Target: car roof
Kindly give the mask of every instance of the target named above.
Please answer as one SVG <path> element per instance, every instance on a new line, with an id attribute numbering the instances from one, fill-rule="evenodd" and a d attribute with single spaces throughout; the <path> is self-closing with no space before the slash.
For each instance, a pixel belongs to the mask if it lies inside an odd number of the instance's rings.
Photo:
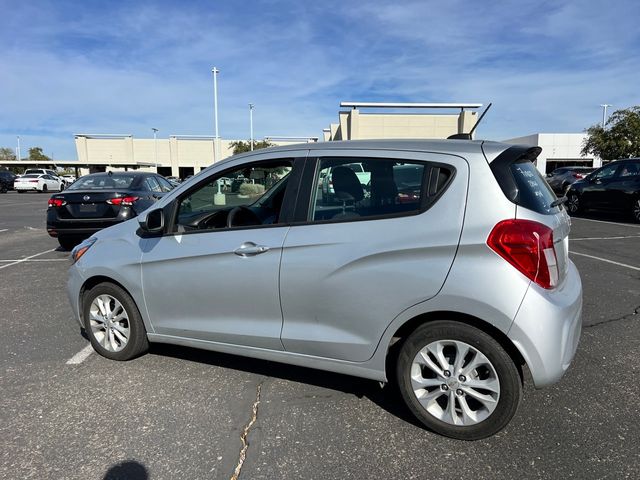
<path id="1" fill-rule="evenodd" d="M 122 171 L 118 172 L 98 172 L 82 176 L 83 179 L 89 177 L 103 176 L 107 175 L 114 176 L 132 176 L 137 177 L 152 176 L 156 176 L 157 174 L 150 172 Z"/>
<path id="2" fill-rule="evenodd" d="M 232 156 L 215 163 L 207 168 L 242 159 L 248 159 L 252 156 L 264 153 L 273 153 L 306 150 L 311 152 L 319 150 L 391 150 L 396 151 L 400 150 L 461 155 L 472 153 L 478 153 L 483 152 L 491 159 L 501 152 L 515 145 L 483 140 L 433 139 L 429 140 L 421 139 L 376 139 L 374 140 L 355 140 L 302 143 L 256 150 Z"/>

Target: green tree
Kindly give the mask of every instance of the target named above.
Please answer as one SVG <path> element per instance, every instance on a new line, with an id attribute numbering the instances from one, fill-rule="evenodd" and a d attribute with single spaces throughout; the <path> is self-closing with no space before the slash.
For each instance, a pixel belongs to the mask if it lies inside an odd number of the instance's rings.
<path id="1" fill-rule="evenodd" d="M 587 136 L 583 142 L 582 155 L 594 154 L 605 160 L 613 160 L 623 158 L 640 157 L 640 106 L 636 106 L 629 108 L 615 111 L 608 119 L 604 128 L 600 125 L 593 125 L 586 130 Z"/>
<path id="2" fill-rule="evenodd" d="M 29 148 L 29 160 L 32 161 L 50 161 L 51 159 L 47 156 L 43 154 L 43 151 L 41 147 L 31 147 L 33 148 Z"/>
<path id="3" fill-rule="evenodd" d="M 247 152 L 251 150 L 251 141 L 243 141 L 238 141 L 230 142 L 230 146 L 233 147 L 233 155 L 237 154 Z M 254 150 L 271 147 L 275 145 L 266 140 L 258 141 L 254 140 L 253 144 L 254 146 Z"/>
<path id="4" fill-rule="evenodd" d="M 16 156 L 13 150 L 10 148 L 2 147 L 4 148 L 0 148 L 0 161 L 14 161 L 16 160 Z"/>

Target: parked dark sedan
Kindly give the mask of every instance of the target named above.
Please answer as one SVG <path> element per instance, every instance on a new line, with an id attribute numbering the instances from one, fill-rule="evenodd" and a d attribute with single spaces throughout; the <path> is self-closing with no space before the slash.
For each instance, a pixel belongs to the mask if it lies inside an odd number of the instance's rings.
<path id="1" fill-rule="evenodd" d="M 174 187 L 163 177 L 154 173 L 126 172 L 114 173 L 110 172 L 85 175 L 63 192 L 52 196 L 49 201 L 47 213 L 47 230 L 50 236 L 58 238 L 61 247 L 68 250 L 72 248 L 85 238 L 89 237 L 94 232 L 134 217 L 147 208 Z"/>
<path id="2" fill-rule="evenodd" d="M 610 163 L 593 172 L 583 179 L 575 182 L 567 192 L 567 207 L 570 213 L 574 214 L 586 209 L 611 210 L 631 214 L 636 221 L 640 223 L 640 157 L 631 159 L 619 160 Z"/>
<path id="3" fill-rule="evenodd" d="M 596 169 L 596 168 L 576 166 L 570 166 L 566 167 L 561 167 L 554 170 L 554 171 L 547 175 L 546 180 L 550 187 L 557 193 L 564 193 L 570 185 L 583 178 Z"/>
<path id="4" fill-rule="evenodd" d="M 14 182 L 16 175 L 11 172 L 7 170 L 0 170 L 0 193 L 5 193 L 9 190 L 13 189 Z"/>

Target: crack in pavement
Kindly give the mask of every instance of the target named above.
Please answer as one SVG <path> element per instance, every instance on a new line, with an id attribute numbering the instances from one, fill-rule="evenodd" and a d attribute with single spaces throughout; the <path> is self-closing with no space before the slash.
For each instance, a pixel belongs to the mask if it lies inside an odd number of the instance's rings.
<path id="1" fill-rule="evenodd" d="M 591 328 L 597 326 L 627 319 L 639 314 L 640 312 L 640 305 L 634 309 L 632 313 L 627 314 L 620 317 L 612 318 L 613 319 L 608 319 L 586 326 L 582 327 L 585 329 Z"/>
<path id="2" fill-rule="evenodd" d="M 249 422 L 244 428 L 240 438 L 242 445 L 239 455 L 238 462 L 230 479 L 231 480 L 238 480 L 243 464 L 245 460 L 248 447 L 247 437 L 250 430 L 254 423 L 256 422 L 258 413 L 258 408 L 260 401 L 262 382 L 257 385 L 256 398 L 252 408 L 252 416 Z"/>

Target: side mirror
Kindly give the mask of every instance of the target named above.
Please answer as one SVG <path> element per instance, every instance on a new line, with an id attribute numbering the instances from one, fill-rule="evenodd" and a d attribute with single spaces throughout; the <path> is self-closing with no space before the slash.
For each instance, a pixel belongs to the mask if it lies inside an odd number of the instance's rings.
<path id="1" fill-rule="evenodd" d="M 138 217 L 138 221 L 140 226 L 140 230 L 145 233 L 150 234 L 158 234 L 163 232 L 164 228 L 164 214 L 163 209 L 159 208 L 158 209 L 154 209 L 144 212 Z"/>

